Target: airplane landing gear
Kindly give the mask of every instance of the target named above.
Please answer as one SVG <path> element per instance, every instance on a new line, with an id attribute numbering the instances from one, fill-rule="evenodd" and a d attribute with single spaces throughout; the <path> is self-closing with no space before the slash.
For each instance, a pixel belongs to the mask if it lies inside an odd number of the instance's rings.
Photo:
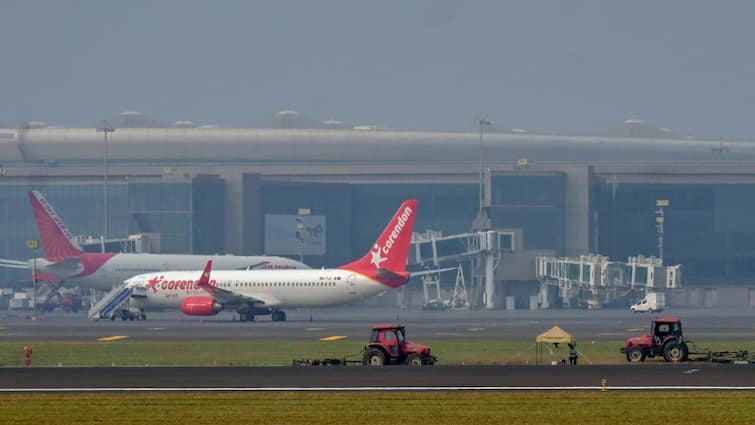
<path id="1" fill-rule="evenodd" d="M 244 308 L 238 310 L 239 316 L 239 321 L 255 321 L 255 317 L 254 312 L 252 308 Z"/>
<path id="2" fill-rule="evenodd" d="M 272 321 L 286 321 L 286 314 L 284 311 L 276 310 L 271 313 L 271 317 Z"/>

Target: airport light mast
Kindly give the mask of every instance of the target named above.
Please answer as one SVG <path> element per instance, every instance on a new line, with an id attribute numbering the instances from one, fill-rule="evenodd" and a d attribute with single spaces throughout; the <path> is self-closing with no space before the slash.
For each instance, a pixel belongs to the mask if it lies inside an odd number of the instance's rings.
<path id="1" fill-rule="evenodd" d="M 664 225 L 665 223 L 664 208 L 669 206 L 669 200 L 656 200 L 656 206 L 658 209 L 656 212 L 656 221 L 657 243 L 657 247 L 659 251 L 659 255 L 660 265 L 663 266 L 664 246 Z"/>
<path id="2" fill-rule="evenodd" d="M 481 212 L 483 209 L 483 201 L 484 197 L 483 188 L 483 181 L 484 159 L 484 146 L 483 141 L 484 131 L 484 127 L 492 124 L 490 120 L 480 119 L 475 122 L 479 125 L 480 131 L 480 138 L 479 161 L 479 208 Z"/>
<path id="3" fill-rule="evenodd" d="M 104 145 L 103 168 L 104 194 L 104 218 L 103 241 L 102 250 L 104 253 L 104 241 L 108 240 L 109 226 L 109 217 L 108 204 L 109 200 L 108 187 L 108 133 L 113 133 L 115 130 L 110 124 L 106 119 L 103 126 L 96 129 L 97 132 L 104 132 Z"/>

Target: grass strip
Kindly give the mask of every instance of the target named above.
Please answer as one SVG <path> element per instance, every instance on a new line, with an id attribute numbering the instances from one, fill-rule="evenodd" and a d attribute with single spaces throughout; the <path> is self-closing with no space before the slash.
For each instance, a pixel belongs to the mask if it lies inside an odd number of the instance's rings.
<path id="1" fill-rule="evenodd" d="M 194 393 L 176 394 L 154 393 L 50 394 L 0 394 L 0 424 L 74 423 L 81 424 L 148 424 L 156 423 L 193 424 L 243 423 L 266 424 L 394 424 L 400 422 L 442 424 L 537 424 L 578 425 L 621 423 L 655 423 L 667 425 L 697 423 L 720 424 L 752 424 L 755 417 L 755 393 L 751 392 L 557 392 L 481 392 L 315 393 Z"/>

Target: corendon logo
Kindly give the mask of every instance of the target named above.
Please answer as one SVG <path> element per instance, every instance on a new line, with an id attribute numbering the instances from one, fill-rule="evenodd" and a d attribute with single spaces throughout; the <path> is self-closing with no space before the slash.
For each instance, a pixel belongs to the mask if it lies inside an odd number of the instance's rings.
<path id="1" fill-rule="evenodd" d="M 199 281 L 189 280 L 168 280 L 164 279 L 164 275 L 160 275 L 159 277 L 155 276 L 147 281 L 149 286 L 153 293 L 157 293 L 159 290 L 166 291 L 184 291 L 188 292 L 200 289 L 198 285 Z M 216 280 L 210 280 L 210 286 L 217 286 Z"/>
<path id="2" fill-rule="evenodd" d="M 380 268 L 380 263 L 386 261 L 390 252 L 392 247 L 396 242 L 407 222 L 413 212 L 411 207 L 407 206 L 398 218 L 397 222 L 389 235 L 382 248 L 379 244 L 375 244 L 371 252 L 372 259 L 371 257 L 370 263 L 374 264 L 376 268 Z M 384 258 L 381 254 L 385 254 Z"/>
<path id="3" fill-rule="evenodd" d="M 152 279 L 148 280 L 148 284 L 151 290 L 155 293 L 158 291 L 157 286 L 163 278 L 163 276 L 159 276 L 161 277 L 153 277 Z"/>

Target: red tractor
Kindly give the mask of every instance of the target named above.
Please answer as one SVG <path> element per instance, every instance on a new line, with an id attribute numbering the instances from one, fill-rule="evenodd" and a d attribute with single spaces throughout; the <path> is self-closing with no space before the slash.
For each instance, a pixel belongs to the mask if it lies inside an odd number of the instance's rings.
<path id="1" fill-rule="evenodd" d="M 661 317 L 656 319 L 652 322 L 651 333 L 652 334 L 629 338 L 624 346 L 619 351 L 625 354 L 628 362 L 642 362 L 648 357 L 662 356 L 667 362 L 674 362 L 685 361 L 688 359 L 689 349 L 687 343 L 683 337 L 682 326 L 680 318 L 676 317 Z"/>
<path id="2" fill-rule="evenodd" d="M 370 341 L 365 348 L 362 361 L 362 365 L 379 366 L 390 364 L 403 364 L 415 366 L 428 365 L 433 365 L 437 359 L 431 355 L 429 347 L 424 345 L 410 342 L 405 339 L 405 326 L 398 324 L 385 323 L 373 325 Z"/>

